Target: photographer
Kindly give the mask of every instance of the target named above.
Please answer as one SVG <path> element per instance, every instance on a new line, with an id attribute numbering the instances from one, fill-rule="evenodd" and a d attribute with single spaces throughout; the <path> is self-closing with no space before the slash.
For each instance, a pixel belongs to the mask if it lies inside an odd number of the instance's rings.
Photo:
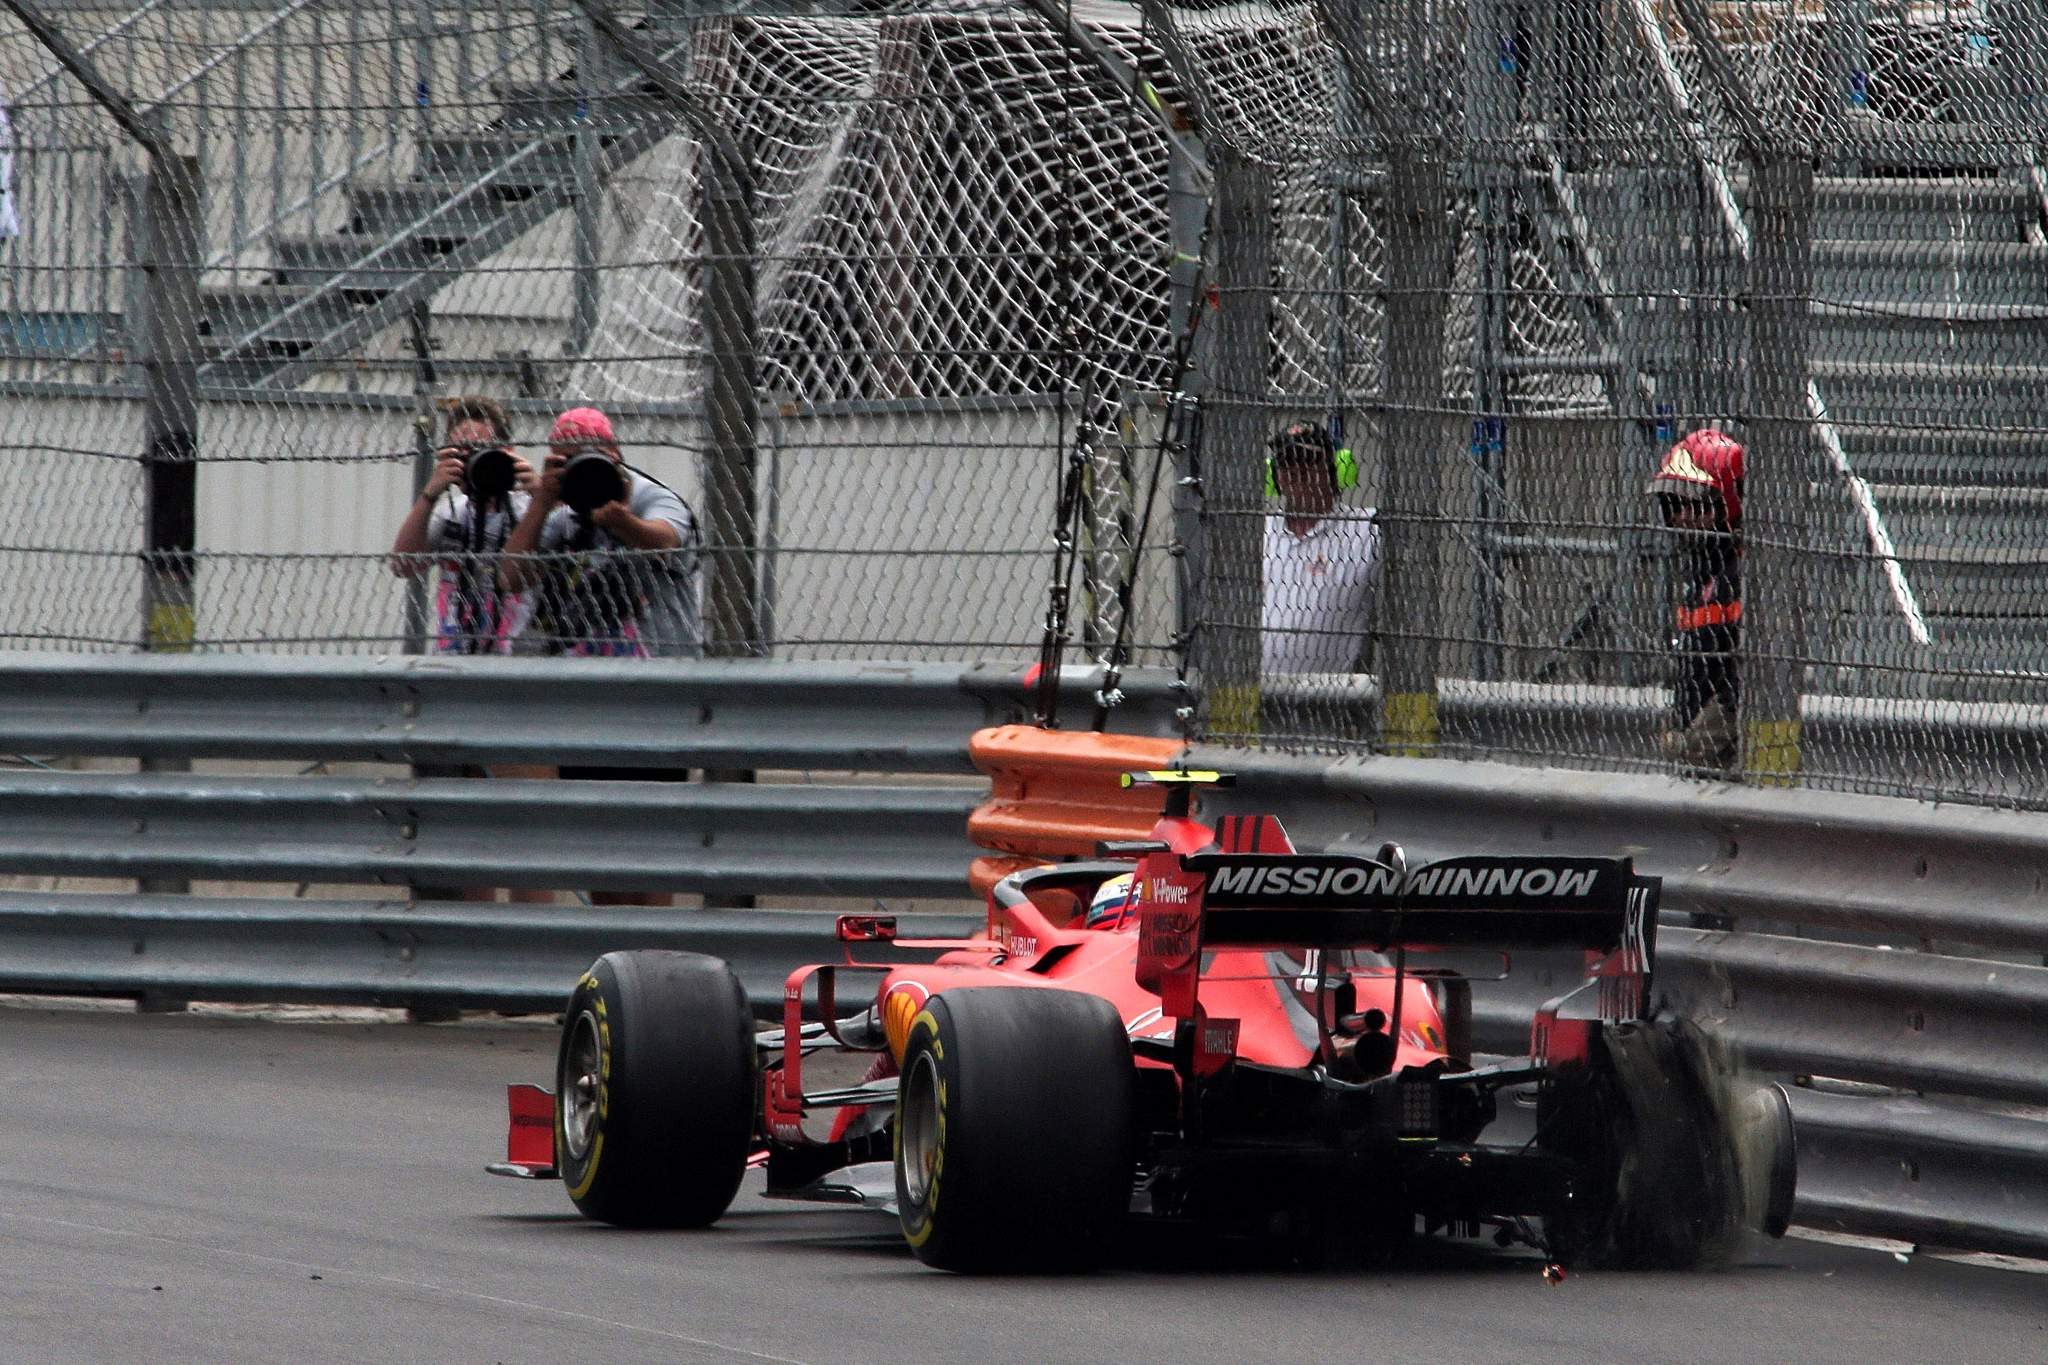
<path id="1" fill-rule="evenodd" d="M 702 652 L 694 577 L 698 541 L 695 517 L 680 496 L 659 482 L 626 466 L 607 416 L 584 406 L 560 414 L 550 435 L 550 453 L 530 503 L 507 540 L 499 574 L 506 591 L 533 592 L 536 604 L 529 632 L 549 654 L 613 657 L 693 656 Z"/>
<path id="2" fill-rule="evenodd" d="M 535 475 L 529 463 L 512 451 L 510 422 L 502 406 L 490 398 L 475 395 L 450 398 L 443 403 L 445 430 L 435 465 L 400 526 L 393 544 L 391 568 L 400 577 L 420 577 L 438 556 L 442 572 L 436 596 L 436 648 L 439 653 L 507 654 L 530 610 L 522 598 L 499 589 L 495 560 L 519 515 L 526 510 Z M 555 776 L 552 766 L 518 765 L 462 766 L 454 771 L 465 777 L 543 779 Z M 520 888 L 506 893 L 513 903 L 553 903 L 552 892 Z M 470 887 L 459 892 L 464 900 L 495 902 L 498 894 L 494 888 Z M 423 899 L 438 894 L 422 888 Z"/>
<path id="3" fill-rule="evenodd" d="M 431 473 L 398 529 L 392 549 L 392 571 L 400 577 L 417 577 L 427 572 L 433 557 L 441 556 L 442 571 L 436 597 L 436 651 L 444 653 L 508 653 L 530 609 L 518 596 L 500 590 L 495 561 L 518 518 L 527 510 L 535 473 L 512 449 L 510 421 L 499 403 L 482 396 L 462 396 L 444 403 L 445 436 Z"/>
<path id="4" fill-rule="evenodd" d="M 661 483 L 626 467 L 609 419 L 597 409 L 581 407 L 560 414 L 550 434 L 550 452 L 529 506 L 511 534 L 499 571 L 506 590 L 533 592 L 537 607 L 527 633 L 555 655 L 622 657 L 701 654 L 694 575 L 698 540 L 695 519 L 684 499 Z M 686 781 L 688 769 L 563 766 L 563 779 L 613 781 Z M 592 892 L 592 904 L 667 906 L 673 899 L 666 893 Z"/>

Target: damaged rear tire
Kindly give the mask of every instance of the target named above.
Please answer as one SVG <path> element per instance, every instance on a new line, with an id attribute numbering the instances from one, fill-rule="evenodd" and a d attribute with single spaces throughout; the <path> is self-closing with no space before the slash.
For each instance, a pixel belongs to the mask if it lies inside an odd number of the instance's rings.
<path id="1" fill-rule="evenodd" d="M 1545 1087 L 1539 1102 L 1539 1146 L 1569 1161 L 1575 1172 L 1545 1225 L 1552 1255 L 1567 1265 L 1622 1269 L 1688 1269 L 1726 1258 L 1745 1222 L 1745 1188 L 1700 1055 L 1668 1024 L 1636 1022 L 1601 1027 L 1587 1063 L 1569 1068 Z"/>

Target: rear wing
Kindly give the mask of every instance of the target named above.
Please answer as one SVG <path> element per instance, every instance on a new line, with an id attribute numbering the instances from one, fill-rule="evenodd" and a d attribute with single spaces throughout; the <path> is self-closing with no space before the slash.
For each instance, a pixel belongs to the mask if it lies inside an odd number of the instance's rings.
<path id="1" fill-rule="evenodd" d="M 1617 1008 L 1646 1000 L 1661 880 L 1636 874 L 1628 858 L 1464 855 L 1408 870 L 1358 855 L 1206 851 L 1180 856 L 1153 852 L 1140 861 L 1138 982 L 1161 996 L 1163 1012 L 1176 1018 L 1193 1016 L 1202 953 L 1214 949 L 1368 949 L 1479 947 L 1505 949 L 1583 949 L 1589 956 L 1589 975 L 1611 978 Z"/>
<path id="2" fill-rule="evenodd" d="M 1192 854 L 1180 860 L 1184 870 L 1203 878 L 1203 943 L 1210 947 L 1311 947 L 1384 949 L 1397 946 L 1615 949 L 1624 941 L 1630 906 L 1647 895 L 1653 909 L 1658 879 L 1635 877 L 1630 860 L 1586 857 L 1472 856 L 1449 858 L 1408 872 L 1358 855 L 1217 853 Z"/>

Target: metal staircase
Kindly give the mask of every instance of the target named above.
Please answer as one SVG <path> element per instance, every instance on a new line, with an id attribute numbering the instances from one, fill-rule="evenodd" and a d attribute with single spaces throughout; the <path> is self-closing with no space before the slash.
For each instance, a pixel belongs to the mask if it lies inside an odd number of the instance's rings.
<path id="1" fill-rule="evenodd" d="M 2048 386 L 2048 249 L 2039 240 L 2041 201 L 2027 184 L 1989 179 L 1967 164 L 1910 178 L 1864 176 L 1823 179 L 1815 225 L 1812 366 L 1853 467 L 1868 483 L 1919 598 L 1942 667 L 2001 675 L 2038 661 L 2048 616 L 2048 433 L 2040 430 Z M 1910 663 L 1913 657 L 1872 639 L 1873 662 Z M 1844 585 L 1859 597 L 1870 586 Z"/>
<path id="2" fill-rule="evenodd" d="M 349 184 L 344 222 L 333 232 L 273 234 L 274 269 L 262 284 L 204 289 L 202 333 L 208 353 L 200 376 L 206 384 L 283 390 L 295 387 L 386 329 L 402 323 L 413 309 L 554 215 L 576 205 L 581 157 L 591 156 L 598 185 L 673 132 L 677 124 L 651 85 L 626 73 L 599 80 L 596 95 L 572 68 L 547 81 L 495 85 L 501 111 L 486 127 L 458 134 L 424 133 L 415 136 L 416 170 L 409 178 L 365 179 Z M 667 26 L 650 36 L 666 60 L 686 56 L 687 35 Z"/>

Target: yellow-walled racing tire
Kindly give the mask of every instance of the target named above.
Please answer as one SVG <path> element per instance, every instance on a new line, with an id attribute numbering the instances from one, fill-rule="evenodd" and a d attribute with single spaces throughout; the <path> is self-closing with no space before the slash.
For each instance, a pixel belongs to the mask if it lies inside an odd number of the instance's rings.
<path id="1" fill-rule="evenodd" d="M 570 997 L 558 1052 L 554 1139 L 560 1173 L 579 1212 L 600 1221 L 626 1227 L 702 1227 L 722 1216 L 737 1192 L 754 1140 L 757 1058 L 751 1015 L 742 985 L 721 959 L 669 950 L 607 953 L 586 972 Z"/>
<path id="2" fill-rule="evenodd" d="M 901 1227 L 916 1256 L 930 1266 L 957 1271 L 1061 1271 L 1093 1268 L 1111 1251 L 1129 1211 L 1133 1178 L 1136 1090 L 1129 1040 L 1113 1007 L 1100 997 L 1062 990 L 994 987 L 950 990 L 932 998 L 913 1021 L 900 1074 L 895 1137 L 896 1184 Z"/>

